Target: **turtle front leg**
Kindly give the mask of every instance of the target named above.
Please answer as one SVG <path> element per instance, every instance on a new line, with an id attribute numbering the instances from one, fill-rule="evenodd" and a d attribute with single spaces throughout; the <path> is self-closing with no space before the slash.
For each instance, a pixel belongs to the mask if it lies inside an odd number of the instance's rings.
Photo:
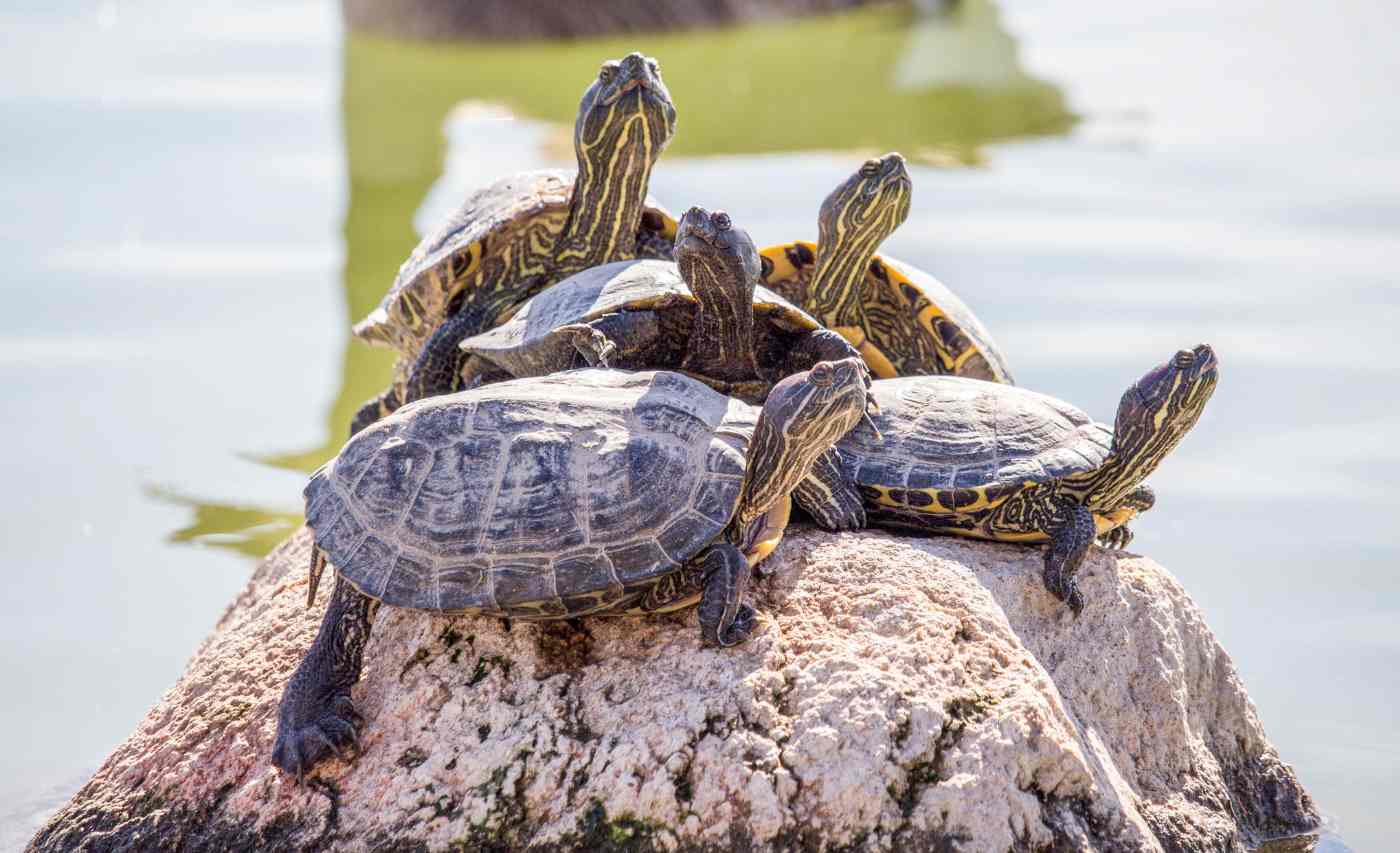
<path id="1" fill-rule="evenodd" d="M 698 609 L 703 644 L 724 647 L 734 646 L 746 640 L 752 632 L 755 622 L 755 611 L 742 600 L 753 572 L 746 557 L 735 545 L 721 542 L 708 547 L 690 561 L 686 569 L 702 588 L 702 594 Z"/>
<path id="2" fill-rule="evenodd" d="M 1050 531 L 1051 543 L 1045 552 L 1043 581 L 1048 591 L 1066 603 L 1077 616 L 1083 611 L 1084 600 L 1074 578 L 1095 538 L 1096 528 L 1092 514 L 1079 503 L 1065 503 L 1056 515 L 1057 519 L 1055 527 Z"/>
<path id="3" fill-rule="evenodd" d="M 821 528 L 832 531 L 863 529 L 867 526 L 867 517 L 861 496 L 853 481 L 846 476 L 839 451 L 833 447 L 817 458 L 809 475 L 798 483 L 792 493 L 792 498 Z"/>
<path id="4" fill-rule="evenodd" d="M 279 708 L 277 733 L 272 756 L 273 765 L 296 778 L 299 783 L 316 764 L 332 754 L 343 758 L 356 748 L 359 726 L 362 721 L 350 698 L 350 690 L 361 674 L 363 652 L 380 602 L 365 596 L 338 576 L 333 593 L 317 637 L 285 688 Z"/>
<path id="5" fill-rule="evenodd" d="M 569 324 L 558 329 L 553 333 L 566 336 L 578 354 L 583 357 L 589 367 L 610 367 L 610 360 L 617 350 L 617 346 L 604 334 L 588 324 Z"/>
<path id="6" fill-rule="evenodd" d="M 611 367 L 615 358 L 631 357 L 648 351 L 661 337 L 660 321 L 655 312 L 646 310 L 609 313 L 587 322 L 566 324 L 555 329 L 549 334 L 554 340 L 543 346 L 532 347 L 511 355 L 513 360 L 524 360 L 518 365 L 513 361 L 509 369 L 521 376 L 539 376 L 576 367 L 579 356 L 590 367 Z"/>
<path id="7" fill-rule="evenodd" d="M 1125 496 L 1117 508 L 1108 516 L 1120 521 L 1118 525 L 1099 536 L 1099 542 L 1106 548 L 1117 550 L 1125 549 L 1132 542 L 1133 534 L 1127 524 L 1142 513 L 1151 509 L 1155 504 L 1155 493 L 1148 485 L 1142 484 Z"/>

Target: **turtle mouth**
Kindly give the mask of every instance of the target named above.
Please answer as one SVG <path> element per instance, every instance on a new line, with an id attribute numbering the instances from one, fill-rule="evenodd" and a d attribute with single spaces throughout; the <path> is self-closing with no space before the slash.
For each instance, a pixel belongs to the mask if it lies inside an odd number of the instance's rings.
<path id="1" fill-rule="evenodd" d="M 886 178 L 885 187 L 888 190 L 896 190 L 902 192 L 907 192 L 912 190 L 912 178 L 904 171 L 902 170 Z"/>
<path id="2" fill-rule="evenodd" d="M 1200 344 L 1191 351 L 1193 364 L 1199 371 L 1203 371 L 1214 369 L 1218 367 L 1218 360 L 1212 348 L 1207 344 Z"/>
<path id="3" fill-rule="evenodd" d="M 678 252 L 709 252 L 717 248 L 712 238 L 700 233 L 692 232 L 679 235 L 674 249 Z"/>
<path id="4" fill-rule="evenodd" d="M 600 102 L 605 106 L 611 107 L 633 92 L 637 95 L 635 99 L 639 109 L 643 103 L 649 103 L 653 106 L 658 107 L 662 106 L 656 91 L 654 81 L 644 75 L 630 78 L 620 84 L 605 98 Z"/>

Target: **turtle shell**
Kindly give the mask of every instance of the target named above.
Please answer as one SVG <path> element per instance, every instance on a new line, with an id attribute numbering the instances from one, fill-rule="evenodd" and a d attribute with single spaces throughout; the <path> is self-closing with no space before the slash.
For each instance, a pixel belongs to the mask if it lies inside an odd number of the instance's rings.
<path id="1" fill-rule="evenodd" d="M 486 358 L 514 376 L 540 375 L 571 363 L 574 351 L 570 343 L 550 333 L 567 324 L 588 322 L 607 314 L 623 311 L 655 310 L 697 301 L 673 261 L 634 260 L 610 263 L 579 272 L 531 298 L 507 322 L 462 342 L 462 349 Z M 753 302 L 755 319 L 794 333 L 820 328 L 817 320 L 772 290 L 756 285 Z"/>
<path id="2" fill-rule="evenodd" d="M 366 594 L 391 605 L 437 611 L 481 610 L 526 618 L 551 618 L 628 605 L 721 534 L 734 512 L 744 475 L 745 433 L 722 426 L 748 407 L 682 375 L 665 372 L 632 373 L 590 369 L 502 383 L 413 403 L 355 436 L 337 457 L 313 475 L 305 491 L 306 517 L 316 540 L 340 575 Z"/>
<path id="3" fill-rule="evenodd" d="M 969 511 L 983 507 L 1025 487 L 1096 469 L 1105 461 L 1112 447 L 1113 430 L 1063 401 L 1021 388 L 959 377 L 900 377 L 876 381 L 872 390 L 882 412 L 874 417 L 882 437 L 858 427 L 837 444 L 862 489 L 876 489 L 890 503 L 926 511 Z"/>
<path id="4" fill-rule="evenodd" d="M 502 257 L 502 252 L 511 246 L 530 245 L 545 253 L 565 226 L 576 172 L 565 170 L 538 170 L 507 176 L 473 193 L 438 229 L 425 236 L 402 265 L 395 280 L 378 307 L 354 327 L 354 335 L 372 344 L 392 347 L 414 355 L 446 316 L 448 303 L 463 289 L 477 284 L 481 274 L 495 275 L 519 258 Z M 646 198 L 637 247 L 642 254 L 669 257 L 677 226 L 675 218 L 651 196 Z"/>
<path id="5" fill-rule="evenodd" d="M 876 254 L 870 262 L 862 287 L 867 326 L 864 340 L 851 342 L 864 355 L 873 374 L 882 378 L 915 375 L 955 375 L 1014 384 L 1006 359 L 981 321 L 964 302 L 936 278 L 914 266 L 887 255 Z M 806 286 L 814 274 L 816 244 L 804 240 L 768 247 L 761 251 L 764 283 L 800 305 L 806 304 Z"/>

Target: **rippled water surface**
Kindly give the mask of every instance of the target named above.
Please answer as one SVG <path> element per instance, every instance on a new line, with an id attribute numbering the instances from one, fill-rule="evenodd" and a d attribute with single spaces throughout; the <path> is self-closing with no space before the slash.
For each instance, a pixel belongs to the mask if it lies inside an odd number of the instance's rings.
<path id="1" fill-rule="evenodd" d="M 896 10 L 716 33 L 511 48 L 417 47 L 343 35 L 333 4 L 232 4 L 192 11 L 182 4 L 103 1 L 0 14 L 10 47 L 0 57 L 0 174 L 5 184 L 0 371 L 10 402 L 0 428 L 8 487 L 0 501 L 9 610 L 0 630 L 0 846 L 16 847 L 134 725 L 174 679 L 258 558 L 297 524 L 303 475 L 336 449 L 352 410 L 388 376 L 385 355 L 348 341 L 347 326 L 376 303 L 417 236 L 472 188 L 505 172 L 567 162 L 567 131 L 579 94 L 601 59 L 638 47 L 658 56 L 681 115 L 677 139 L 654 173 L 652 191 L 671 207 L 724 207 L 763 244 L 814 235 L 819 200 L 866 155 L 898 148 L 916 160 L 914 212 L 886 247 L 953 286 L 993 330 L 1023 385 L 1063 397 L 1110 422 L 1122 389 L 1177 348 L 1208 340 L 1222 357 L 1222 382 L 1201 423 L 1153 478 L 1159 505 L 1137 525 L 1135 548 L 1170 567 L 1194 595 L 1238 665 L 1269 734 L 1352 849 L 1388 849 L 1400 756 L 1397 546 L 1400 322 L 1400 111 L 1395 104 L 1397 12 L 1385 3 L 1085 4 L 967 0 L 954 18 L 915 20 Z"/>

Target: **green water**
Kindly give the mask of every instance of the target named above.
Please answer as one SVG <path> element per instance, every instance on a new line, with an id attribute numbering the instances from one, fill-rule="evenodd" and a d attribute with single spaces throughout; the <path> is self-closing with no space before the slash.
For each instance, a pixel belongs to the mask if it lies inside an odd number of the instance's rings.
<path id="1" fill-rule="evenodd" d="M 332 4 L 250 4 L 192 9 L 162 2 L 64 6 L 1 15 L 17 46 L 0 62 L 1 168 L 12 199 L 0 239 L 12 263 L 0 325 L 0 367 L 12 402 L 0 436 L 11 449 L 3 531 L 14 618 L 0 624 L 0 677 L 22 686 L 0 710 L 1 847 L 19 845 L 48 804 L 64 799 L 172 682 L 255 561 L 297 524 L 303 475 L 336 451 L 353 410 L 387 381 L 390 355 L 348 340 L 348 326 L 375 305 L 421 233 L 473 188 L 511 171 L 570 163 L 566 137 L 579 95 L 601 60 L 639 49 L 658 57 L 681 116 L 677 136 L 654 173 L 652 192 L 671 208 L 723 207 L 762 244 L 812 236 L 822 196 L 869 153 L 900 149 L 914 161 L 914 211 L 887 248 L 952 285 L 994 331 L 1022 384 L 1063 397 L 1107 421 L 1123 387 L 1177 348 L 1208 340 L 1221 355 L 1223 380 L 1202 422 L 1154 478 L 1159 504 L 1138 526 L 1134 548 L 1170 566 L 1201 605 L 1238 666 L 1267 730 L 1349 845 L 1385 850 L 1399 752 L 1393 709 L 1400 698 L 1395 527 L 1397 342 L 1400 205 L 1400 120 L 1389 88 L 1400 69 L 1387 39 L 1396 17 L 1384 4 L 1174 3 L 1147 11 L 1099 2 L 1068 12 L 1011 1 L 969 2 L 951 19 L 916 19 L 898 8 L 719 32 L 520 46 L 424 46 L 340 35 Z"/>

